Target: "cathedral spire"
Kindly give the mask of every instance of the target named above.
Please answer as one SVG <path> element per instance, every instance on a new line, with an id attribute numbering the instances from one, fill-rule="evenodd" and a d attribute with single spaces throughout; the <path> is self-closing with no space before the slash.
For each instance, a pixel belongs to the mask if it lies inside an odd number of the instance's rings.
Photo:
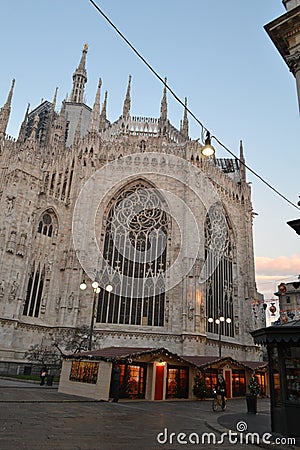
<path id="1" fill-rule="evenodd" d="M 38 114 L 37 113 L 34 117 L 32 128 L 29 136 L 26 141 L 27 143 L 27 147 L 34 149 L 36 144 L 37 138 L 37 133 L 39 121 L 40 119 Z"/>
<path id="2" fill-rule="evenodd" d="M 0 111 L 0 135 L 4 136 L 6 132 L 7 127 L 10 115 L 11 108 L 11 104 L 14 87 L 15 83 L 15 79 L 13 79 L 12 82 L 11 86 L 6 102 Z"/>
<path id="3" fill-rule="evenodd" d="M 239 157 L 240 161 L 240 165 L 241 181 L 246 181 L 246 173 L 245 160 L 244 156 L 243 145 L 242 140 L 240 140 L 240 155 Z"/>
<path id="4" fill-rule="evenodd" d="M 56 119 L 55 111 L 57 99 L 58 87 L 56 87 L 55 90 L 52 102 L 51 110 L 50 115 L 49 127 L 47 131 L 46 140 L 47 144 L 49 144 L 52 138 L 53 131 L 55 127 L 55 117 Z"/>
<path id="5" fill-rule="evenodd" d="M 12 82 L 10 90 L 8 95 L 7 100 L 5 104 L 5 106 L 10 108 L 11 106 L 12 97 L 15 83 L 15 79 L 12 79 Z"/>
<path id="6" fill-rule="evenodd" d="M 73 75 L 73 85 L 72 92 L 70 98 L 70 102 L 81 103 L 83 103 L 84 95 L 84 87 L 87 81 L 87 74 L 85 66 L 86 60 L 86 56 L 88 49 L 88 45 L 86 44 L 85 43 L 82 53 L 81 59 L 79 65 L 75 71 Z"/>
<path id="7" fill-rule="evenodd" d="M 95 132 L 99 131 L 100 108 L 100 94 L 102 83 L 102 81 L 100 77 L 98 84 L 97 90 L 93 107 L 91 116 L 90 129 L 91 132 Z"/>
<path id="8" fill-rule="evenodd" d="M 125 118 L 129 117 L 130 113 L 131 99 L 130 95 L 131 81 L 131 75 L 129 75 L 127 90 L 125 99 L 123 107 L 123 118 Z"/>
<path id="9" fill-rule="evenodd" d="M 63 100 L 60 112 L 58 115 L 52 116 L 55 118 L 54 119 L 52 123 L 51 132 L 49 137 L 49 141 L 52 147 L 58 149 L 62 148 L 65 142 L 66 134 L 66 119 L 65 115 L 66 109 L 65 105 L 66 101 L 64 100 Z M 54 113 L 54 108 L 53 111 Z"/>
<path id="10" fill-rule="evenodd" d="M 162 122 L 166 122 L 167 118 L 167 92 L 166 88 L 167 82 L 167 78 L 165 78 L 164 83 L 163 97 L 161 103 L 161 110 L 160 119 Z"/>
<path id="11" fill-rule="evenodd" d="M 107 107 L 107 95 L 108 95 L 107 91 L 106 91 L 101 113 L 100 115 L 99 128 L 100 131 L 103 131 L 105 127 L 107 119 L 106 111 Z"/>
<path id="12" fill-rule="evenodd" d="M 56 106 L 57 98 L 58 87 L 56 87 L 54 94 L 53 100 L 52 103 L 52 110 L 54 111 Z"/>
<path id="13" fill-rule="evenodd" d="M 63 100 L 62 103 L 61 109 L 59 115 L 60 118 L 65 119 L 66 119 L 66 100 Z"/>
<path id="14" fill-rule="evenodd" d="M 163 96 L 161 102 L 161 106 L 159 122 L 159 130 L 160 134 L 165 134 L 166 130 L 167 116 L 167 91 L 166 87 L 167 83 L 167 78 L 165 78 L 164 81 L 164 85 Z"/>
<path id="15" fill-rule="evenodd" d="M 187 140 L 189 136 L 189 127 L 187 115 L 187 99 L 185 96 L 185 102 L 184 115 L 182 123 L 182 130 L 181 130 L 183 135 Z"/>
<path id="16" fill-rule="evenodd" d="M 30 103 L 28 103 L 24 118 L 19 131 L 18 140 L 20 142 L 24 142 L 26 138 L 26 132 L 28 120 L 29 111 L 30 107 Z"/>

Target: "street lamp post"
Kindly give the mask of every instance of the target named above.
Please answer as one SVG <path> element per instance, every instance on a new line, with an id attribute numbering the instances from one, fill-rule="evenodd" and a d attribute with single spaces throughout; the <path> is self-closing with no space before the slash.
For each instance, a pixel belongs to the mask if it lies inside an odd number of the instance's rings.
<path id="1" fill-rule="evenodd" d="M 226 321 L 227 324 L 231 323 L 231 318 L 227 317 L 225 320 L 225 317 L 219 314 L 217 318 L 213 319 L 215 318 L 210 317 L 208 318 L 208 322 L 211 323 L 215 322 L 218 326 L 218 342 L 219 354 L 219 358 L 221 358 L 222 351 L 221 348 L 222 344 L 221 337 L 221 324 Z"/>
<path id="2" fill-rule="evenodd" d="M 93 297 L 92 311 L 91 318 L 90 327 L 89 329 L 88 350 L 92 350 L 92 343 L 94 328 L 95 315 L 97 299 L 97 296 L 100 292 L 100 288 L 99 284 L 97 280 L 92 281 L 92 287 L 94 292 Z M 87 287 L 87 285 L 85 281 L 83 281 L 80 285 L 80 289 L 84 291 Z M 113 287 L 109 284 L 104 288 L 110 293 L 113 289 Z"/>

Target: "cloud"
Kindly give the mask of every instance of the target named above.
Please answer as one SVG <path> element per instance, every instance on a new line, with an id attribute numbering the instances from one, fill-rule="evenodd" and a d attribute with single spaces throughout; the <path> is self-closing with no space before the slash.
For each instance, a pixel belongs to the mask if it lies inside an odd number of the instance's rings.
<path id="1" fill-rule="evenodd" d="M 296 281 L 300 272 L 300 257 L 297 255 L 293 255 L 289 257 L 285 256 L 280 256 L 275 258 L 265 257 L 256 257 L 255 261 L 256 271 L 256 279 L 258 291 L 264 294 L 265 298 L 274 298 L 274 292 L 277 290 L 277 286 L 282 282 L 287 282 Z"/>
<path id="2" fill-rule="evenodd" d="M 288 275 L 293 276 L 298 276 L 300 273 L 300 259 L 298 255 L 293 255 L 289 257 L 284 256 L 280 256 L 275 258 L 265 257 L 256 257 L 255 261 L 256 269 L 256 273 L 258 276 L 273 277 Z"/>

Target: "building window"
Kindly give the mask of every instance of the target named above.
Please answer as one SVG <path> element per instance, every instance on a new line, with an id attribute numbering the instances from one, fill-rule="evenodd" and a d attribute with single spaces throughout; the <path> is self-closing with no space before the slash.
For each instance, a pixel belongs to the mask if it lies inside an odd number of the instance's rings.
<path id="1" fill-rule="evenodd" d="M 31 262 L 31 266 L 32 268 L 28 275 L 25 299 L 23 310 L 23 315 L 33 317 L 35 318 L 40 317 L 40 313 L 46 310 L 41 308 L 43 303 L 45 307 L 46 301 L 43 301 L 45 279 L 50 279 L 51 264 L 48 264 L 53 257 L 54 260 L 54 246 L 52 246 L 54 240 L 57 234 L 58 226 L 57 218 L 52 208 L 50 208 L 43 213 L 39 219 L 37 228 L 35 234 L 35 247 L 32 253 L 36 259 Z"/>
<path id="2" fill-rule="evenodd" d="M 232 393 L 233 397 L 238 396 L 244 396 L 246 392 L 245 377 L 245 371 L 243 370 L 232 370 Z"/>
<path id="3" fill-rule="evenodd" d="M 266 373 L 264 372 L 255 372 L 255 376 L 257 379 L 258 384 L 259 382 L 260 388 L 260 396 L 262 397 L 266 396 Z"/>
<path id="4" fill-rule="evenodd" d="M 224 227 L 224 216 L 222 216 L 222 209 L 216 204 L 209 212 L 206 218 L 205 229 L 205 258 L 206 260 L 215 258 L 215 252 L 214 247 L 218 248 L 218 238 L 224 242 L 223 251 L 218 264 L 206 283 L 206 305 L 207 317 L 211 317 L 215 319 L 220 315 L 231 319 L 231 323 L 221 322 L 219 325 L 214 322 L 208 322 L 207 327 L 207 332 L 218 334 L 221 330 L 221 335 L 234 337 L 233 293 L 233 259 L 232 238 L 227 220 L 226 221 L 226 230 Z M 222 233 L 218 233 L 214 236 L 212 230 L 213 227 L 220 228 Z"/>
<path id="5" fill-rule="evenodd" d="M 45 270 L 44 266 L 41 271 L 39 265 L 35 271 L 34 267 L 29 276 L 27 287 L 26 297 L 23 310 L 23 315 L 33 317 L 39 317 L 40 310 L 44 284 L 45 274 Z"/>
<path id="6" fill-rule="evenodd" d="M 145 398 L 146 383 L 146 379 L 147 365 L 143 363 L 134 363 L 132 364 L 119 364 L 120 368 L 120 379 L 119 394 L 120 398 Z M 113 393 L 111 391 L 110 396 L 113 397 Z"/>
<path id="7" fill-rule="evenodd" d="M 40 221 L 39 222 L 38 229 L 38 233 L 42 234 L 49 237 L 52 237 L 53 228 L 51 215 L 47 213 L 44 213 Z"/>
<path id="8" fill-rule="evenodd" d="M 109 279 L 107 273 L 103 272 L 102 282 L 113 284 L 114 290 L 110 293 L 105 290 L 100 290 L 97 317 L 97 322 L 106 323 L 152 326 L 163 326 L 164 322 L 165 294 L 165 276 L 167 249 L 166 251 L 168 219 L 159 195 L 152 187 L 142 182 L 138 182 L 122 190 L 108 212 L 106 222 L 103 257 L 115 271 L 113 280 Z"/>
<path id="9" fill-rule="evenodd" d="M 189 367 L 168 366 L 167 373 L 167 387 L 166 398 L 188 398 L 189 374 Z"/>
<path id="10" fill-rule="evenodd" d="M 205 378 L 205 382 L 207 389 L 208 387 L 208 392 L 207 396 L 210 397 L 214 396 L 213 395 L 213 390 L 216 386 L 218 381 L 217 376 L 218 378 L 218 369 L 206 369 L 204 373 Z"/>
<path id="11" fill-rule="evenodd" d="M 98 374 L 99 363 L 95 362 L 75 361 L 72 362 L 71 370 L 69 378 L 70 381 L 80 382 L 85 383 L 96 384 L 97 380 Z"/>

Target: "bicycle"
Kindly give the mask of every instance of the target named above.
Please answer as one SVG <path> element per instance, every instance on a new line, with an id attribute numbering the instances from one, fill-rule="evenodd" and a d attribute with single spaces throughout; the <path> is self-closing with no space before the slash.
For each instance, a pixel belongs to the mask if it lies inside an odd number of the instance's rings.
<path id="1" fill-rule="evenodd" d="M 217 412 L 218 410 L 223 411 L 225 411 L 226 407 L 226 398 L 224 398 L 224 404 L 223 406 L 222 395 L 217 393 L 216 389 L 214 389 L 213 392 L 212 408 L 214 412 Z"/>

